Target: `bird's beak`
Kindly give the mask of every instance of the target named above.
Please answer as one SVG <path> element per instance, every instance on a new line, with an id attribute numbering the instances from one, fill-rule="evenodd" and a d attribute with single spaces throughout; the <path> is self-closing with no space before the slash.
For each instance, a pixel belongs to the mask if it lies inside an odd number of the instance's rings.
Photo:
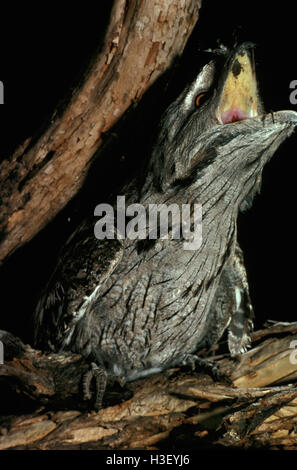
<path id="1" fill-rule="evenodd" d="M 245 51 L 237 54 L 232 62 L 223 88 L 219 105 L 217 109 L 216 116 L 218 120 L 222 124 L 226 124 L 254 117 L 258 115 L 258 106 L 259 104 L 254 62 L 253 53 L 250 58 L 249 52 Z"/>

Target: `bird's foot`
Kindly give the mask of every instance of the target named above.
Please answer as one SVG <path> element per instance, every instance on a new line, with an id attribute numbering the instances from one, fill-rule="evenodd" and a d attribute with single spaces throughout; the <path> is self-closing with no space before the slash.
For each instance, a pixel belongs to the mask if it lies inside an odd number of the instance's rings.
<path id="1" fill-rule="evenodd" d="M 91 364 L 91 368 L 84 374 L 83 379 L 83 392 L 85 400 L 91 400 L 92 396 L 91 385 L 94 378 L 95 385 L 95 390 L 94 409 L 97 411 L 102 408 L 102 400 L 105 392 L 107 381 L 107 375 L 106 371 L 102 368 L 97 366 L 93 361 Z"/>
<path id="2" fill-rule="evenodd" d="M 232 383 L 230 379 L 224 374 L 220 370 L 220 368 L 216 362 L 207 359 L 203 359 L 196 355 L 192 354 L 186 354 L 183 359 L 182 364 L 183 366 L 190 367 L 193 371 L 198 368 L 203 370 L 207 373 L 212 377 L 214 381 L 224 382 L 230 384 Z"/>

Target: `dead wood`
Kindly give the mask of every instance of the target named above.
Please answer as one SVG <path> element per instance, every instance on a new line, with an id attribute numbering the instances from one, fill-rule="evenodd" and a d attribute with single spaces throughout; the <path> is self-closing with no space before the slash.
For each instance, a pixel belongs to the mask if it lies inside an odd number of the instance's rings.
<path id="1" fill-rule="evenodd" d="M 201 373 L 178 369 L 173 369 L 127 385 L 123 388 L 110 384 L 103 409 L 98 412 L 90 411 L 90 403 L 82 402 L 81 377 L 89 366 L 81 356 L 69 354 L 43 354 L 26 345 L 9 333 L 1 332 L 0 338 L 4 345 L 4 364 L 0 366 L 0 384 L 4 383 L 20 395 L 34 400 L 37 407 L 26 414 L 2 416 L 0 423 L 0 449 L 37 449 L 158 449 L 173 446 L 180 448 L 208 448 L 212 447 L 297 449 L 296 433 L 297 407 L 296 365 L 292 359 L 294 351 L 291 342 L 297 340 L 296 324 L 287 325 L 277 324 L 263 332 L 255 332 L 254 337 L 259 338 L 273 334 L 236 360 L 222 355 L 215 358 L 224 372 L 232 379 L 232 385 L 214 383 L 210 377 Z"/>

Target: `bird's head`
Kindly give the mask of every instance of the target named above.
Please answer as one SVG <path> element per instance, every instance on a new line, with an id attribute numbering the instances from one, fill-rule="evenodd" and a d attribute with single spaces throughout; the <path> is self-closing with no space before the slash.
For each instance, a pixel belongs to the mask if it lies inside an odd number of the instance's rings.
<path id="1" fill-rule="evenodd" d="M 234 197 L 240 207 L 244 209 L 245 203 L 253 193 L 259 182 L 263 168 L 283 140 L 290 135 L 297 123 L 297 113 L 293 111 L 281 111 L 265 114 L 259 95 L 256 77 L 252 43 L 245 43 L 230 50 L 224 47 L 217 51 L 212 60 L 204 66 L 196 78 L 169 107 L 163 116 L 159 138 L 153 157 L 154 172 L 159 185 L 163 191 L 167 191 L 184 181 L 192 182 L 201 181 L 216 183 L 219 179 L 229 193 L 229 201 Z"/>

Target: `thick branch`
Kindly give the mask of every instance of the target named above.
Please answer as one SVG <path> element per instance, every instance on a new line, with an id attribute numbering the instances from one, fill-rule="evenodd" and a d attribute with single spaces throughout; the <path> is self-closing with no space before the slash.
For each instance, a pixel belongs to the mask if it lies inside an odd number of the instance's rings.
<path id="1" fill-rule="evenodd" d="M 297 449 L 295 429 L 297 418 L 297 387 L 287 383 L 289 378 L 291 383 L 296 375 L 296 365 L 291 362 L 291 342 L 297 339 L 296 324 L 292 324 L 290 329 L 288 325 L 272 327 L 264 336 L 263 331 L 255 333 L 255 337 L 267 336 L 275 331 L 277 336 L 267 339 L 245 354 L 237 361 L 226 358 L 216 358 L 221 368 L 233 381 L 233 386 L 213 382 L 207 375 L 173 369 L 130 384 L 123 389 L 109 386 L 103 410 L 96 412 L 86 413 L 82 405 L 81 378 L 89 365 L 78 355 L 46 355 L 32 349 L 10 334 L 1 331 L 0 340 L 4 343 L 5 360 L 0 369 L 1 380 L 18 393 L 34 399 L 41 408 L 33 413 L 21 416 L 9 416 L 0 420 L 0 448 L 57 449 L 71 448 L 130 449 L 135 448 L 156 449 L 160 444 L 178 447 L 208 448 L 213 446 L 289 448 Z M 72 406 L 72 411 L 56 411 L 60 406 Z"/>
<path id="2" fill-rule="evenodd" d="M 55 119 L 42 137 L 31 147 L 29 138 L 15 153 L 9 161 L 5 160 L 0 167 L 0 181 L 2 205 L 0 216 L 0 230 L 2 242 L 0 246 L 0 260 L 4 259 L 19 247 L 28 241 L 57 214 L 76 193 L 82 185 L 85 178 L 92 158 L 102 143 L 102 135 L 108 131 L 131 105 L 138 101 L 149 87 L 171 64 L 174 57 L 181 54 L 188 38 L 197 20 L 200 0 L 131 0 L 115 0 L 102 52 L 98 56 L 81 89 L 76 91 L 63 115 Z"/>

